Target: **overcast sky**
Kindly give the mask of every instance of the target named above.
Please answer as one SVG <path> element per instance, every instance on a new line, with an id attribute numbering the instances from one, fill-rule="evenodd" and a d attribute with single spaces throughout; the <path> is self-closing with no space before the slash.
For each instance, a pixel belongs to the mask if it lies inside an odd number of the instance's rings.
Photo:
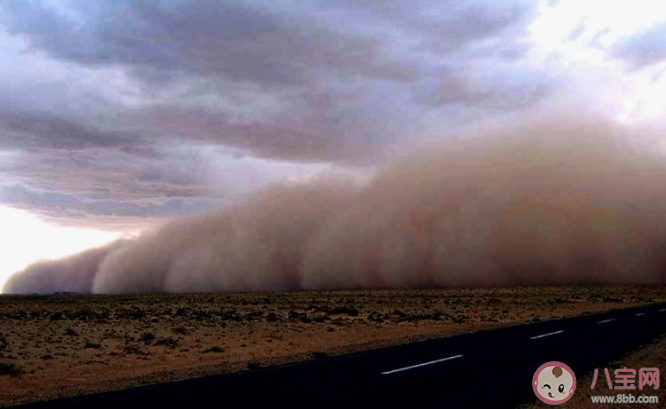
<path id="1" fill-rule="evenodd" d="M 565 110 L 603 115 L 628 125 L 662 118 L 666 104 L 666 10 L 662 1 L 508 0 L 504 1 L 300 0 L 243 1 L 207 0 L 124 1 L 0 0 L 0 207 L 17 209 L 49 226 L 93 231 L 133 232 L 163 218 L 220 208 L 269 182 L 304 179 L 323 172 L 350 172 L 363 176 L 402 146 L 443 138 L 473 127 Z M 0 237 L 27 226 L 0 212 Z M 82 237 L 73 248 L 99 244 Z M 51 254 L 44 252 L 25 256 L 31 260 Z"/>

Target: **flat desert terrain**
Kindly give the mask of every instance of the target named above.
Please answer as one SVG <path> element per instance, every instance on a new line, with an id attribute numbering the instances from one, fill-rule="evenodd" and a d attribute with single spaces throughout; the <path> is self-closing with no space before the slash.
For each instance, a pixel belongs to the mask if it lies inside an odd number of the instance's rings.
<path id="1" fill-rule="evenodd" d="M 590 287 L 518 287 L 471 289 L 346 291 L 197 294 L 164 294 L 121 296 L 0 296 L 0 405 L 6 405 L 97 392 L 204 375 L 255 369 L 264 366 L 310 359 L 324 359 L 328 356 L 417 340 L 540 320 L 557 319 L 568 316 L 666 301 L 666 286 L 594 286 Z"/>

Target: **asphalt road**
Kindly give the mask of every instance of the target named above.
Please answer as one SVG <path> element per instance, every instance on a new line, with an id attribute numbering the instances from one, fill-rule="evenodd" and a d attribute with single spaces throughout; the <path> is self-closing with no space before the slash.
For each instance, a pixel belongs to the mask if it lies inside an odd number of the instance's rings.
<path id="1" fill-rule="evenodd" d="M 536 400 L 531 388 L 532 377 L 539 366 L 549 361 L 560 361 L 570 366 L 579 378 L 597 368 L 603 368 L 610 361 L 661 336 L 666 333 L 666 304 L 662 304 L 565 319 L 534 323 L 425 341 L 389 348 L 258 370 L 157 385 L 122 391 L 20 406 L 27 409 L 94 408 L 226 408 L 357 408 L 442 408 L 511 407 L 530 399 Z M 578 388 L 591 386 L 579 384 Z"/>

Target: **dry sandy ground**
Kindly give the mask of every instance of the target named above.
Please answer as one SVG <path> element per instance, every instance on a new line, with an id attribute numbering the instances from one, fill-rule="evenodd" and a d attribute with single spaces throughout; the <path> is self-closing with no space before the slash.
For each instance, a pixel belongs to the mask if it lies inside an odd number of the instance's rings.
<path id="1" fill-rule="evenodd" d="M 590 312 L 635 306 L 652 302 L 666 301 L 666 287 L 612 286 L 608 287 L 529 287 L 482 289 L 407 290 L 206 294 L 118 296 L 102 296 L 0 297 L 0 405 L 110 390 L 156 382 L 241 370 L 299 360 L 324 358 L 328 355 L 362 350 L 427 338 L 542 319 L 553 319 Z"/>

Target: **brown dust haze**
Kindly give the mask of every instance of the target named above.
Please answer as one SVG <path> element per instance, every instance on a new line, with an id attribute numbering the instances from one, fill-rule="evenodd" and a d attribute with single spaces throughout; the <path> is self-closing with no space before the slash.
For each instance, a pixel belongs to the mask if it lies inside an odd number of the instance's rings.
<path id="1" fill-rule="evenodd" d="M 450 140 L 411 153 L 382 168 L 372 180 L 361 186 L 338 177 L 320 178 L 302 184 L 274 186 L 257 193 L 242 203 L 213 214 L 178 219 L 131 240 L 121 241 L 59 260 L 38 262 L 11 277 L 5 285 L 4 293 L 49 293 L 59 291 L 110 293 L 320 289 L 393 288 L 459 286 L 633 283 L 666 283 L 666 156 L 652 145 L 635 142 L 643 136 L 630 128 L 592 121 L 573 123 L 552 120 L 534 123 L 510 130 L 488 131 Z"/>

